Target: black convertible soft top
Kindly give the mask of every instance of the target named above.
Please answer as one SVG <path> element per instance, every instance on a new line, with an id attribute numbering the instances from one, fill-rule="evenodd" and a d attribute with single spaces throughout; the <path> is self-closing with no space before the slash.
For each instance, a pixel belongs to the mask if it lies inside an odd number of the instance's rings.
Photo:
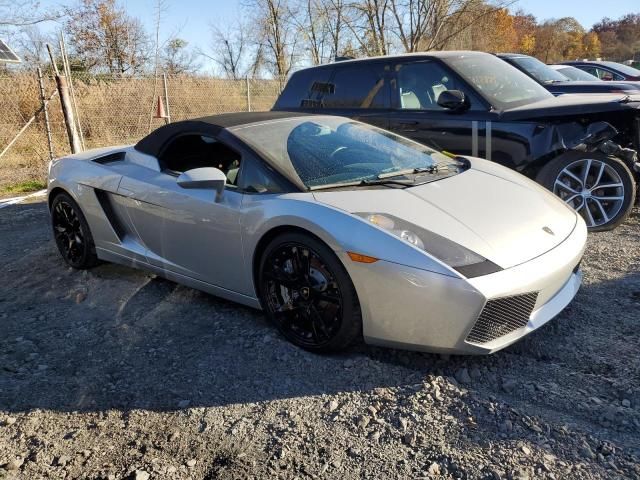
<path id="1" fill-rule="evenodd" d="M 282 111 L 268 111 L 266 112 L 250 112 L 228 113 L 175 122 L 161 127 L 152 132 L 141 140 L 135 145 L 135 149 L 146 154 L 158 157 L 162 149 L 170 139 L 179 134 L 186 133 L 209 135 L 217 135 L 222 129 L 259 122 L 303 116 L 309 116 L 309 113 L 298 113 Z"/>

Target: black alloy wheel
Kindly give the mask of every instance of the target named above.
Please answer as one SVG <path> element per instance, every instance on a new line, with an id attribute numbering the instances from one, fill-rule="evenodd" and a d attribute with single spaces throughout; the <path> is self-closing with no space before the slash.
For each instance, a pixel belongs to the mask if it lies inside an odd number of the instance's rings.
<path id="1" fill-rule="evenodd" d="M 92 237 L 85 218 L 76 202 L 68 194 L 60 193 L 54 199 L 51 206 L 51 219 L 54 238 L 59 251 L 66 263 L 74 268 L 81 269 L 89 268 L 96 265 L 98 261 Z"/>
<path id="2" fill-rule="evenodd" d="M 346 271 L 335 255 L 327 246 L 310 236 L 294 233 L 279 236 L 268 245 L 260 262 L 259 277 L 259 287 L 261 300 L 266 313 L 286 338 L 294 344 L 311 351 L 325 351 L 345 348 L 357 337 L 361 334 L 361 314 L 354 287 Z"/>

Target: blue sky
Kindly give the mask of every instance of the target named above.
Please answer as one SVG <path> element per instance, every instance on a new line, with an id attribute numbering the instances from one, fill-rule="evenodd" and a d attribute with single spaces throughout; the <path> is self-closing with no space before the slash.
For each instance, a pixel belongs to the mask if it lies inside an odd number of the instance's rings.
<path id="1" fill-rule="evenodd" d="M 238 17 L 242 0 L 166 0 L 169 9 L 164 16 L 162 30 L 165 37 L 179 29 L 178 35 L 187 41 L 193 47 L 199 47 L 206 51 L 210 43 L 210 30 L 209 25 L 213 22 L 220 25 L 234 22 Z M 640 12 L 640 2 L 636 0 L 618 0 L 606 2 L 599 0 L 520 0 L 512 6 L 513 10 L 520 8 L 535 15 L 539 20 L 569 16 L 573 16 L 587 29 L 604 17 L 616 18 L 631 12 Z M 141 19 L 151 32 L 153 29 L 155 0 L 118 0 L 131 15 Z M 48 6 L 71 3 L 75 0 L 40 0 L 41 6 Z"/>

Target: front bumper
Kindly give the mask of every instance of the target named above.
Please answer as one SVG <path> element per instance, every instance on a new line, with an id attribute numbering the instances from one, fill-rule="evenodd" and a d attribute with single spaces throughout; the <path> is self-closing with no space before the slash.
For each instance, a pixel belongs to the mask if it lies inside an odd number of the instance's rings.
<path id="1" fill-rule="evenodd" d="M 363 317 L 363 335 L 367 343 L 413 350 L 461 354 L 488 354 L 504 348 L 553 319 L 568 305 L 577 293 L 582 277 L 578 266 L 584 252 L 587 232 L 584 222 L 579 220 L 574 230 L 568 238 L 552 250 L 523 264 L 489 275 L 471 279 L 457 278 L 383 261 L 366 265 L 345 261 L 359 296 Z M 537 292 L 536 302 L 525 326 L 485 343 L 474 343 L 466 339 L 489 300 Z"/>

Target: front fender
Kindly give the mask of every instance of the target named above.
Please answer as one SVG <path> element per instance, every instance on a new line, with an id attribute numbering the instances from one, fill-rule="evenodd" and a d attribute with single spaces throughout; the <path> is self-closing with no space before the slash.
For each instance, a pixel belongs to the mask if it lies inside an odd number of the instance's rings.
<path id="1" fill-rule="evenodd" d="M 285 195 L 247 195 L 243 203 L 242 233 L 245 258 L 253 260 L 254 253 L 259 242 L 267 233 L 275 228 L 286 226 L 297 227 L 308 231 L 322 240 L 341 258 L 349 272 L 349 262 L 346 252 L 356 252 L 390 262 L 458 278 L 459 274 L 421 250 L 399 239 L 393 235 L 345 211 L 314 201 L 312 195 L 307 193 L 297 193 Z M 253 263 L 248 261 L 247 266 L 251 268 Z"/>

